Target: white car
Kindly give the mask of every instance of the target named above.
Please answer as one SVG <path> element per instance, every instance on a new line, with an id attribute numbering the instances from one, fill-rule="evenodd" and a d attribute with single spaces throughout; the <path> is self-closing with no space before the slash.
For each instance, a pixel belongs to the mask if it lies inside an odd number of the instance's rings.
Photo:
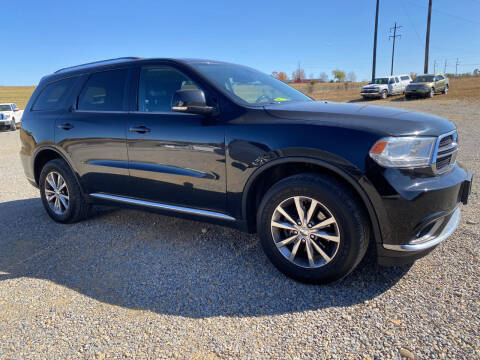
<path id="1" fill-rule="evenodd" d="M 15 130 L 21 122 L 23 111 L 18 108 L 16 104 L 12 103 L 2 103 L 0 106 L 0 112 L 3 116 L 3 119 L 0 119 L 0 123 L 3 127 L 8 126 L 11 130 Z"/>
<path id="2" fill-rule="evenodd" d="M 410 75 L 405 74 L 401 75 L 395 75 L 378 78 L 375 78 L 371 84 L 364 86 L 361 90 L 361 94 L 364 99 L 368 98 L 377 97 L 384 99 L 391 95 L 402 94 L 404 93 L 407 86 L 412 80 Z"/>

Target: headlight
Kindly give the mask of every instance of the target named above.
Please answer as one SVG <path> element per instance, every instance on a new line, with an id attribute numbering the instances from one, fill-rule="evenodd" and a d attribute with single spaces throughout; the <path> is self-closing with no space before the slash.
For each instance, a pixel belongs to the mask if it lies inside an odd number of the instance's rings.
<path id="1" fill-rule="evenodd" d="M 372 159 L 382 166 L 387 167 L 403 168 L 424 167 L 429 166 L 436 139 L 435 137 L 390 137 L 386 138 L 382 138 L 374 144 L 369 153 Z"/>

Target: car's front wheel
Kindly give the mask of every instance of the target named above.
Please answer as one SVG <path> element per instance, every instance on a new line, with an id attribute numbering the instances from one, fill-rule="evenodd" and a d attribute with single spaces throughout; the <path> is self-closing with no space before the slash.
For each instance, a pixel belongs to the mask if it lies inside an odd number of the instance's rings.
<path id="1" fill-rule="evenodd" d="M 88 213 L 89 206 L 82 193 L 73 173 L 67 163 L 62 159 L 55 159 L 48 162 L 42 169 L 39 180 L 39 184 L 42 202 L 48 214 L 53 220 L 63 223 L 69 223 L 76 222 L 86 217 Z"/>
<path id="2" fill-rule="evenodd" d="M 300 174 L 281 180 L 268 191 L 261 202 L 257 218 L 258 230 L 265 253 L 275 266 L 286 275 L 301 281 L 313 283 L 326 283 L 342 279 L 354 269 L 363 257 L 367 249 L 369 240 L 369 226 L 363 209 L 349 188 L 328 176 L 312 174 Z"/>
<path id="3" fill-rule="evenodd" d="M 382 99 L 386 99 L 388 95 L 388 94 L 387 90 L 383 90 L 381 93 L 381 97 Z"/>
<path id="4" fill-rule="evenodd" d="M 15 131 L 16 129 L 16 127 L 15 118 L 13 118 L 10 125 L 10 129 L 11 131 Z"/>
<path id="5" fill-rule="evenodd" d="M 446 94 L 444 95 L 448 94 L 449 88 L 448 84 L 447 86 L 446 84 L 444 91 L 443 89 L 443 94 Z"/>
<path id="6" fill-rule="evenodd" d="M 429 98 L 433 98 L 435 94 L 435 91 L 433 87 L 432 87 L 427 95 Z"/>

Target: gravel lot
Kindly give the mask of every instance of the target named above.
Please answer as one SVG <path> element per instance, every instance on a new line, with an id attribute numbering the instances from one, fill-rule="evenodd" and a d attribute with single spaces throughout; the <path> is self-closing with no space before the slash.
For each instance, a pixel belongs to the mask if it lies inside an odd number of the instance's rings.
<path id="1" fill-rule="evenodd" d="M 0 249 L 0 359 L 115 358 L 191 358 L 196 359 L 255 358 L 416 359 L 480 359 L 480 212 L 479 179 L 475 182 L 469 206 L 464 207 L 461 225 L 452 237 L 433 252 L 410 267 L 378 268 L 371 259 L 341 283 L 324 287 L 299 284 L 281 275 L 264 256 L 256 237 L 221 227 L 130 210 L 98 209 L 95 217 L 75 225 L 59 225 L 50 220 L 43 209 L 36 189 L 30 186 L 24 178 L 18 155 L 19 141 L 18 131 L 0 133 Z M 459 128 L 461 146 L 459 160 L 476 174 L 480 174 L 480 102 L 427 100 L 381 104 L 431 112 L 451 118 Z"/>

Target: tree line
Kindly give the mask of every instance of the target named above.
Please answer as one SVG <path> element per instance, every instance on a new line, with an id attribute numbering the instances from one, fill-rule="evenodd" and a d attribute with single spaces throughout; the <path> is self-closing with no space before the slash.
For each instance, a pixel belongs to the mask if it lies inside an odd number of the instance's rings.
<path id="1" fill-rule="evenodd" d="M 312 72 L 307 79 L 304 69 L 298 68 L 297 70 L 293 71 L 290 78 L 288 76 L 285 72 L 279 71 L 281 72 L 273 71 L 271 75 L 275 78 L 282 81 L 290 81 L 288 80 L 299 82 L 307 80 L 313 81 L 326 82 L 342 82 L 346 81 L 351 82 L 355 82 L 357 79 L 356 75 L 352 70 L 346 74 L 344 71 L 337 69 L 331 71 L 331 79 L 325 72 L 321 72 L 317 78 Z"/>

